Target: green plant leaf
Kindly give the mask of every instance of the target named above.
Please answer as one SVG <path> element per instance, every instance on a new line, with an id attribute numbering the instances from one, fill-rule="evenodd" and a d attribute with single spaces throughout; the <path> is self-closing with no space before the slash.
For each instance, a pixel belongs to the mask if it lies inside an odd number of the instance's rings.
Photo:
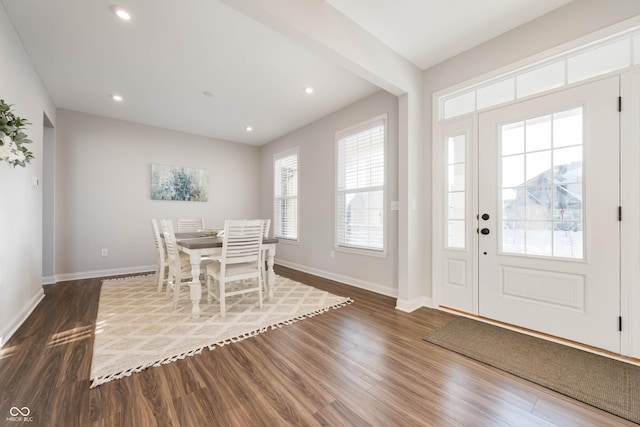
<path id="1" fill-rule="evenodd" d="M 27 119 L 16 116 L 11 110 L 12 105 L 8 104 L 2 99 L 0 99 L 0 136 L 3 136 L 0 140 L 0 146 L 5 146 L 7 139 L 15 144 L 15 148 L 11 150 L 15 154 L 16 150 L 22 153 L 24 160 L 14 160 L 4 159 L 15 167 L 20 166 L 24 167 L 34 158 L 33 153 L 26 148 L 24 144 L 32 143 L 27 134 L 23 130 L 26 126 L 31 124 Z"/>

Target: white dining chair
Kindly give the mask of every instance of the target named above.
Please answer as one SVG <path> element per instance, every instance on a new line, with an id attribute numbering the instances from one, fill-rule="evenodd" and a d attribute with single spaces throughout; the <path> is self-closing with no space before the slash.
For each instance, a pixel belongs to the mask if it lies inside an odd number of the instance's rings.
<path id="1" fill-rule="evenodd" d="M 189 232 L 196 232 L 200 230 L 205 230 L 204 222 L 203 218 L 196 219 L 186 218 L 179 218 L 177 222 L 178 226 L 178 233 Z"/>
<path id="2" fill-rule="evenodd" d="M 156 271 L 155 275 L 157 284 L 157 291 L 161 292 L 168 279 L 168 260 L 166 247 L 164 239 L 161 236 L 159 227 L 156 219 L 151 219 L 154 236 L 154 241 L 157 253 L 156 256 L 157 260 Z M 188 254 L 180 253 L 181 264 L 183 269 L 190 268 L 189 259 Z"/>
<path id="3" fill-rule="evenodd" d="M 263 246 L 261 253 L 262 257 L 260 264 L 262 271 L 263 283 L 266 283 L 267 279 L 267 269 L 265 264 L 266 260 L 267 251 L 267 247 Z M 263 238 L 268 240 L 269 235 L 271 220 L 269 219 L 263 219 Z"/>
<path id="4" fill-rule="evenodd" d="M 158 224 L 156 219 L 151 219 L 154 236 L 154 241 L 157 251 L 156 255 L 157 261 L 155 277 L 156 277 L 157 287 L 158 292 L 161 292 L 167 277 L 166 274 L 167 264 L 167 260 L 166 247 L 160 235 Z"/>
<path id="5" fill-rule="evenodd" d="M 167 285 L 167 294 L 169 295 L 172 290 L 173 292 L 173 308 L 176 309 L 179 297 L 181 284 L 183 280 L 183 274 L 191 276 L 188 272 L 183 271 L 180 261 L 179 253 L 175 239 L 175 234 L 173 231 L 173 226 L 171 220 L 162 220 L 162 227 L 167 253 L 169 271 Z M 184 277 L 185 281 L 191 277 Z"/>
<path id="6" fill-rule="evenodd" d="M 206 269 L 207 275 L 207 299 L 210 303 L 214 298 L 218 299 L 220 306 L 220 315 L 223 319 L 226 315 L 226 297 L 253 292 L 258 292 L 258 306 L 262 307 L 262 299 L 263 280 L 261 263 L 262 259 L 262 242 L 264 234 L 262 220 L 226 220 L 225 225 L 222 252 L 219 262 L 213 262 L 207 265 Z M 231 281 L 237 285 L 231 290 L 226 287 Z M 214 289 L 217 288 L 217 295 Z"/>
<path id="7" fill-rule="evenodd" d="M 269 236 L 269 235 L 271 220 L 269 219 L 263 219 L 263 225 L 264 231 L 263 236 L 266 240 Z"/>
<path id="8" fill-rule="evenodd" d="M 168 272 L 167 287 L 166 291 L 168 296 L 173 291 L 173 308 L 176 310 L 180 294 L 180 287 L 183 281 L 192 282 L 190 258 L 189 255 L 179 251 L 176 241 L 173 225 L 171 220 L 162 220 L 162 226 L 167 255 Z M 204 268 L 212 261 L 208 259 L 203 259 L 201 264 Z"/>

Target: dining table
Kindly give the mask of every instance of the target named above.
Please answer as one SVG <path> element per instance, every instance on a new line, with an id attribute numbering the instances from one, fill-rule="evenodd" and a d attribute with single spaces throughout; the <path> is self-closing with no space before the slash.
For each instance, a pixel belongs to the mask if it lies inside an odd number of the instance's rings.
<path id="1" fill-rule="evenodd" d="M 203 257 L 209 257 L 222 256 L 223 236 L 212 236 L 205 232 L 185 232 L 183 233 L 175 233 L 176 241 L 179 250 L 189 255 L 190 259 L 192 280 L 189 284 L 190 288 L 190 297 L 192 304 L 192 319 L 198 319 L 200 316 L 200 302 L 202 295 L 202 284 L 200 280 L 200 268 Z M 266 286 L 268 302 L 273 298 L 273 288 L 275 284 L 275 273 L 273 268 L 276 251 L 277 238 L 264 238 L 262 243 L 263 251 L 266 252 L 267 274 Z"/>

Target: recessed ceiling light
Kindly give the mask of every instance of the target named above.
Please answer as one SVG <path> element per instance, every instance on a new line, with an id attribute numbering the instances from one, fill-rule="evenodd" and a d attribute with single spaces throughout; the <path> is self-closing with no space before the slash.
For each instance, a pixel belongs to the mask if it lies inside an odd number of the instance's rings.
<path id="1" fill-rule="evenodd" d="M 245 129 L 247 132 L 252 132 L 253 130 L 254 129 L 250 126 L 246 126 Z"/>
<path id="2" fill-rule="evenodd" d="M 122 102 L 124 98 L 120 95 L 116 94 L 112 94 L 111 97 L 114 101 L 118 102 Z"/>
<path id="3" fill-rule="evenodd" d="M 304 92 L 307 94 L 313 94 L 314 92 L 314 88 L 310 86 L 308 86 L 304 88 Z"/>
<path id="4" fill-rule="evenodd" d="M 114 13 L 118 17 L 123 20 L 128 21 L 132 18 L 131 17 L 130 13 L 123 7 L 118 5 L 113 5 L 111 8 Z"/>

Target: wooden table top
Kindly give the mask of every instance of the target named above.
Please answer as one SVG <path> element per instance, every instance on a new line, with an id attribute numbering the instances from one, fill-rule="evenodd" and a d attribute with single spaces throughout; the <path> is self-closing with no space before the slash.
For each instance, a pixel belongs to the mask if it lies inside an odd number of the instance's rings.
<path id="1" fill-rule="evenodd" d="M 189 249 L 198 249 L 209 248 L 222 247 L 223 243 L 223 236 L 207 236 L 200 232 L 191 232 L 187 233 L 175 233 L 177 243 L 182 246 Z M 279 239 L 277 238 L 267 238 L 263 240 L 263 244 L 269 244 L 278 243 Z"/>

